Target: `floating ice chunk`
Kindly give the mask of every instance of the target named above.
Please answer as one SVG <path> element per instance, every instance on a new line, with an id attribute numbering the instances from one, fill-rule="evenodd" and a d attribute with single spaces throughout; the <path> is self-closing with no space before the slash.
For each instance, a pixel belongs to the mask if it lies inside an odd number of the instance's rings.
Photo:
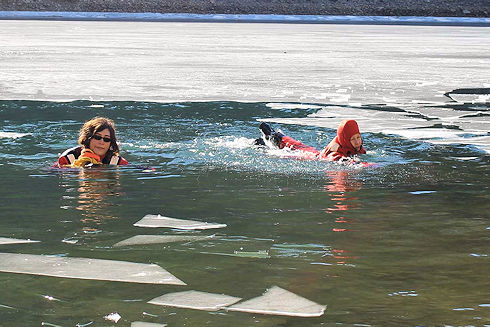
<path id="1" fill-rule="evenodd" d="M 198 229 L 200 230 L 205 229 L 222 228 L 226 227 L 226 224 L 210 223 L 190 220 L 186 220 L 166 217 L 159 215 L 146 215 L 139 221 L 134 224 L 134 226 L 141 227 L 151 227 L 149 228 L 164 227 L 189 230 Z"/>
<path id="2" fill-rule="evenodd" d="M 158 305 L 186 308 L 210 311 L 216 311 L 233 304 L 241 300 L 241 298 L 220 294 L 216 294 L 191 290 L 182 292 L 172 293 L 166 294 L 151 300 L 147 303 Z"/>
<path id="3" fill-rule="evenodd" d="M 473 311 L 476 309 L 472 308 L 453 308 L 453 311 Z"/>
<path id="4" fill-rule="evenodd" d="M 32 134 L 26 133 L 6 132 L 0 132 L 0 138 L 12 138 L 14 139 L 22 137 L 29 135 L 33 135 Z"/>
<path id="5" fill-rule="evenodd" d="M 69 244 L 74 244 L 78 243 L 79 240 L 74 238 L 66 238 L 61 241 L 61 242 Z"/>
<path id="6" fill-rule="evenodd" d="M 111 313 L 105 316 L 104 317 L 105 320 L 112 321 L 115 323 L 117 323 L 122 317 L 116 312 L 112 313 Z"/>
<path id="7" fill-rule="evenodd" d="M 265 259 L 270 258 L 269 252 L 266 250 L 258 250 L 260 251 L 253 252 L 235 251 L 232 253 L 228 253 L 210 252 L 202 251 L 199 253 L 204 254 L 220 255 L 225 256 L 241 257 L 250 258 L 256 258 Z"/>
<path id="8" fill-rule="evenodd" d="M 132 322 L 131 325 L 131 327 L 164 327 L 168 325 L 166 324 L 153 323 L 143 322 Z"/>
<path id="9" fill-rule="evenodd" d="M 427 194 L 436 193 L 436 191 L 431 191 L 433 190 L 429 191 L 430 190 L 426 191 L 416 191 L 408 192 L 415 195 Z"/>
<path id="10" fill-rule="evenodd" d="M 153 314 L 146 312 L 141 313 L 145 316 L 156 317 L 158 317 L 158 315 Z"/>
<path id="11" fill-rule="evenodd" d="M 324 312 L 327 306 L 318 304 L 312 301 L 308 300 L 293 293 L 276 286 L 274 286 L 268 290 L 261 296 L 232 306 L 227 308 L 228 311 L 237 311 L 263 314 L 280 315 L 306 317 L 314 317 L 321 316 Z"/>
<path id="12" fill-rule="evenodd" d="M 479 159 L 479 157 L 450 157 L 460 161 L 468 161 L 475 160 Z"/>
<path id="13" fill-rule="evenodd" d="M 61 302 L 61 300 L 49 295 L 43 295 L 43 299 L 44 298 L 49 301 L 57 301 Z"/>
<path id="14" fill-rule="evenodd" d="M 85 327 L 89 326 L 93 324 L 93 321 L 89 321 L 88 323 L 78 323 L 74 326 L 77 327 Z"/>
<path id="15" fill-rule="evenodd" d="M 258 258 L 270 258 L 270 256 L 267 250 L 261 250 L 253 252 L 249 251 L 234 251 L 234 255 L 239 257 Z"/>
<path id="16" fill-rule="evenodd" d="M 0 303 L 0 308 L 12 309 L 16 309 L 14 308 L 13 307 L 1 304 Z"/>
<path id="17" fill-rule="evenodd" d="M 41 322 L 41 326 L 56 327 L 62 327 L 64 326 L 54 324 L 47 322 Z"/>
<path id="18" fill-rule="evenodd" d="M 180 235 L 137 235 L 119 242 L 113 245 L 115 247 L 134 245 L 158 244 L 165 243 L 179 242 L 190 241 L 197 241 L 215 238 L 215 235 L 207 236 L 202 236 Z"/>
<path id="19" fill-rule="evenodd" d="M 388 296 L 401 296 L 405 297 L 410 296 L 415 297 L 419 295 L 415 291 L 411 290 L 413 291 L 402 291 L 390 293 L 389 292 Z"/>
<path id="20" fill-rule="evenodd" d="M 57 257 L 42 255 L 0 253 L 0 271 L 5 272 L 39 275 L 69 278 L 115 281 L 139 283 L 160 284 L 187 285 L 186 284 L 159 266 L 154 264 L 147 264 L 110 260 L 79 258 Z"/>
<path id="21" fill-rule="evenodd" d="M 36 243 L 41 241 L 35 241 L 28 239 L 27 240 L 23 239 L 7 238 L 0 237 L 0 245 L 7 244 L 12 244 L 29 243 Z"/>

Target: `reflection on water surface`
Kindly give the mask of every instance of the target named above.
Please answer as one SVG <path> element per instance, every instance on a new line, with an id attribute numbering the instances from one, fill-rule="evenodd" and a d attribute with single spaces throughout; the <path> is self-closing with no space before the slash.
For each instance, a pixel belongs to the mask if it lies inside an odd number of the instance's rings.
<path id="1" fill-rule="evenodd" d="M 116 311 L 121 317 L 117 325 L 129 326 L 134 320 L 178 326 L 252 326 L 406 325 L 417 326 L 490 324 L 488 310 L 488 236 L 490 204 L 489 157 L 473 146 L 432 144 L 377 132 L 365 132 L 366 160 L 378 164 L 377 168 L 357 169 L 324 162 L 299 160 L 288 153 L 250 146 L 251 141 L 258 136 L 257 119 L 296 120 L 299 124 L 276 124 L 291 136 L 319 148 L 335 135 L 335 130 L 309 123 L 319 108 L 306 107 L 279 109 L 256 103 L 197 103 L 193 104 L 111 103 L 72 102 L 68 103 L 4 101 L 0 103 L 0 160 L 2 187 L 0 191 L 0 237 L 38 240 L 42 243 L 0 245 L 2 252 L 105 259 L 158 264 L 186 282 L 188 286 L 150 285 L 57 278 L 7 273 L 0 273 L 4 291 L 0 296 L 0 318 L 3 326 L 38 325 L 42 323 L 64 326 L 89 324 L 100 326 L 113 325 L 103 318 Z M 324 315 L 317 318 L 280 317 L 221 311 L 214 313 L 149 305 L 147 301 L 167 293 L 192 290 L 223 294 L 249 299 L 258 296 L 274 284 L 328 307 Z M 132 165 L 127 167 L 61 171 L 47 168 L 61 151 L 72 146 L 82 122 L 95 115 L 105 115 L 115 120 L 124 155 Z M 227 224 L 226 228 L 209 231 L 189 231 L 139 228 L 132 225 L 148 213 Z M 135 235 L 167 235 L 216 236 L 193 241 L 113 247 L 117 243 Z M 154 171 L 139 168 L 153 166 Z"/>

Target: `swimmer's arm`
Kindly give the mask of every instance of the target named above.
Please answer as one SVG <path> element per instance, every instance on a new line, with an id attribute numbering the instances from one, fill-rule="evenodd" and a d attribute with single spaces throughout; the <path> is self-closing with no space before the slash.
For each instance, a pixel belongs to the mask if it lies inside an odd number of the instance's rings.
<path id="1" fill-rule="evenodd" d="M 320 154 L 320 158 L 325 160 L 332 161 L 338 161 L 345 157 L 341 154 L 338 152 L 331 152 L 327 154 L 327 153 L 324 149 Z"/>
<path id="2" fill-rule="evenodd" d="M 345 164 L 354 164 L 360 162 L 360 159 L 357 157 L 347 157 L 338 152 L 332 152 L 322 157 L 322 153 L 320 154 L 320 158 L 325 159 L 329 161 L 334 161 Z"/>

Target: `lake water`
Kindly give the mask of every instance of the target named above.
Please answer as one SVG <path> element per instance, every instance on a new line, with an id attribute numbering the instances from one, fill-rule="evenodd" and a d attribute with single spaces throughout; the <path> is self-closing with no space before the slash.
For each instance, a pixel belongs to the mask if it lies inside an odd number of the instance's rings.
<path id="1" fill-rule="evenodd" d="M 42 241 L 30 244 L 1 245 L 1 252 L 107 259 L 144 263 L 156 263 L 187 283 L 187 286 L 141 284 L 72 279 L 0 272 L 0 326 L 78 325 L 114 326 L 103 317 L 115 311 L 123 317 L 116 326 L 130 326 L 133 320 L 181 326 L 490 326 L 489 232 L 490 228 L 490 157 L 476 144 L 433 144 L 445 138 L 442 126 L 422 126 L 440 136 L 431 138 L 431 143 L 382 132 L 382 123 L 364 128 L 365 160 L 377 164 L 369 168 L 353 168 L 325 162 L 300 160 L 289 152 L 254 147 L 250 144 L 259 134 L 259 120 L 273 121 L 273 127 L 320 149 L 335 135 L 335 130 L 317 123 L 339 108 L 313 105 L 222 102 L 175 103 L 164 104 L 144 102 L 56 102 L 0 101 L 0 236 Z M 275 284 L 308 299 L 328 306 L 325 314 L 317 318 L 301 318 L 222 311 L 211 312 L 155 306 L 145 302 L 166 293 L 193 290 L 224 294 L 248 299 L 258 296 Z M 75 144 L 78 131 L 84 121 L 96 115 L 108 116 L 115 121 L 123 155 L 132 164 L 127 167 L 61 171 L 48 168 L 61 152 Z M 134 227 L 134 223 L 147 214 L 162 214 L 170 217 L 228 224 L 226 228 L 198 232 Z M 119 241 L 141 234 L 217 235 L 205 241 L 113 247 Z M 425 118 L 408 111 L 377 105 L 367 108 L 345 107 L 353 118 L 401 112 L 409 122 Z M 478 113 L 484 124 L 488 118 L 488 105 L 465 105 L 464 110 Z M 451 109 L 430 107 L 431 113 Z M 462 135 L 468 140 L 476 135 Z"/>

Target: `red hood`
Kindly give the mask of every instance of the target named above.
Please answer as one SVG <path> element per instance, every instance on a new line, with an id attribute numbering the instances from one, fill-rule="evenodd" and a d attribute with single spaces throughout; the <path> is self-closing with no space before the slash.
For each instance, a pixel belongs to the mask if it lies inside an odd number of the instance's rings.
<path id="1" fill-rule="evenodd" d="M 352 136 L 359 133 L 358 123 L 354 120 L 345 120 L 340 123 L 340 124 L 337 131 L 337 137 L 340 144 L 345 150 L 349 150 L 350 152 L 354 153 L 358 152 L 352 147 L 350 140 Z"/>
<path id="2" fill-rule="evenodd" d="M 359 151 L 358 151 L 353 147 L 350 141 L 351 137 L 359 132 L 359 128 L 357 122 L 354 120 L 343 120 L 340 124 L 337 131 L 337 135 L 334 139 L 332 143 L 336 143 L 340 145 L 340 147 L 337 151 L 345 156 L 349 155 L 358 154 L 365 154 L 366 152 L 362 145 Z"/>

